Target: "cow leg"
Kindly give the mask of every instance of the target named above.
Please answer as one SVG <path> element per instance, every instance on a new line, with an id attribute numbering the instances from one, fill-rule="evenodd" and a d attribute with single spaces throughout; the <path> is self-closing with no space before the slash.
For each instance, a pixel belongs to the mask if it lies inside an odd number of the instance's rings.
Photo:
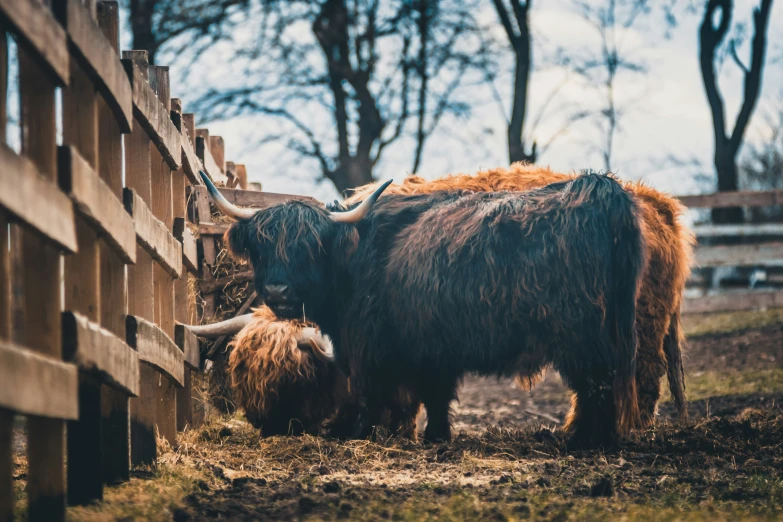
<path id="1" fill-rule="evenodd" d="M 352 379 L 352 381 L 357 383 L 354 392 L 357 398 L 356 414 L 353 431 L 352 438 L 359 439 L 364 439 L 372 435 L 375 426 L 380 425 L 383 416 L 388 406 L 392 403 L 396 393 L 396 388 L 391 388 L 386 384 L 376 380 L 370 385 L 371 380 L 365 380 L 360 384 L 360 379 Z"/>
<path id="2" fill-rule="evenodd" d="M 616 422 L 616 410 L 612 388 L 612 380 L 606 369 L 581 369 L 580 375 L 563 375 L 575 394 L 572 400 L 572 408 L 566 421 L 565 430 L 571 433 L 571 437 L 568 446 L 573 449 L 582 448 L 611 447 L 617 443 Z"/>
<path id="3" fill-rule="evenodd" d="M 413 440 L 416 440 L 416 419 L 421 407 L 421 402 L 416 395 L 406 387 L 400 387 L 394 401 L 389 407 L 391 413 L 389 427 L 391 433 Z"/>
<path id="4" fill-rule="evenodd" d="M 447 441 L 451 440 L 450 404 L 456 398 L 458 382 L 458 378 L 449 376 L 440 378 L 434 377 L 422 381 L 419 393 L 426 408 L 428 420 L 424 435 L 425 440 L 430 442 Z"/>
<path id="5" fill-rule="evenodd" d="M 663 347 L 664 337 L 668 329 L 668 321 L 664 314 L 648 312 L 642 315 L 642 321 L 637 321 L 638 347 L 636 365 L 636 373 L 637 395 L 642 428 L 650 427 L 654 424 L 657 407 L 661 394 L 661 381 L 667 370 L 667 365 Z"/>

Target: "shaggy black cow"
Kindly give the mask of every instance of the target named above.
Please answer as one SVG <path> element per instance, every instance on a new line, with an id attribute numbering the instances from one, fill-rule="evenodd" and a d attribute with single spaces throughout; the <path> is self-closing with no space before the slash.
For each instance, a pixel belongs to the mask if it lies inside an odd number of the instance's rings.
<path id="1" fill-rule="evenodd" d="M 463 374 L 470 371 L 486 375 L 528 375 L 532 379 L 551 362 L 575 394 L 575 403 L 566 426 L 576 443 L 594 446 L 612 443 L 638 424 L 634 371 L 636 341 L 634 324 L 637 289 L 646 262 L 635 202 L 612 177 L 592 174 L 525 193 L 440 193 L 418 196 L 388 196 L 375 203 L 385 185 L 356 208 L 346 213 L 331 213 L 311 203 L 293 201 L 258 211 L 237 209 L 224 200 L 204 175 L 204 180 L 218 206 L 240 220 L 226 232 L 231 250 L 253 263 L 256 289 L 279 317 L 305 317 L 334 339 L 336 360 L 350 376 L 352 392 L 359 400 L 357 434 L 365 436 L 401 385 L 421 399 L 428 411 L 427 440 L 450 439 L 449 407 Z"/>

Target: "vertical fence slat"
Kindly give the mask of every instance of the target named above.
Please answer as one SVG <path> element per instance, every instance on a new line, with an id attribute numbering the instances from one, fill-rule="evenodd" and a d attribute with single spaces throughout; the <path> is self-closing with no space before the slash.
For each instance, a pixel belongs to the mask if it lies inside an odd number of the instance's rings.
<path id="1" fill-rule="evenodd" d="M 153 147 L 152 154 L 152 189 L 151 212 L 166 225 L 167 230 L 173 232 L 172 181 L 172 171 L 163 159 L 157 148 Z M 155 322 L 170 338 L 174 340 L 174 279 L 156 262 L 154 268 L 155 294 Z M 176 386 L 165 376 L 159 379 L 158 394 L 158 411 L 157 416 L 159 433 L 171 444 L 176 444 Z M 170 104 L 169 67 L 149 66 L 150 84 L 169 114 Z"/>
<path id="2" fill-rule="evenodd" d="M 11 521 L 14 508 L 12 441 L 12 431 L 14 416 L 13 412 L 0 408 L 0 522 Z M 11 334 L 11 266 L 8 249 L 9 232 L 7 216 L 4 211 L 0 210 L 0 341 L 9 341 Z M 0 21 L 0 143 L 6 143 L 6 134 L 7 112 L 6 106 L 8 71 L 8 57 L 7 38 L 4 28 Z"/>
<path id="3" fill-rule="evenodd" d="M 68 480 L 68 502 L 72 505 L 82 505 L 102 498 L 102 482 L 101 385 L 92 377 L 79 372 L 79 419 L 68 423 Z M 96 232 L 82 216 L 76 215 L 78 253 L 65 257 L 65 310 L 79 313 L 96 323 L 100 322 L 101 314 L 100 291 L 100 248 Z M 71 60 L 71 83 L 63 92 L 63 144 L 74 146 L 95 172 L 99 170 L 97 94 L 93 84 L 76 60 Z"/>
<path id="4" fill-rule="evenodd" d="M 130 451 L 128 398 L 123 392 L 104 385 L 101 394 L 101 401 L 103 425 L 103 478 L 106 483 L 128 480 L 130 471 Z M 101 248 L 101 325 L 121 339 L 126 339 L 125 324 L 127 309 L 124 262 L 105 244 Z M 122 136 L 114 114 L 103 99 L 99 99 L 99 174 L 118 199 L 122 202 Z M 117 1 L 102 1 L 97 4 L 98 24 L 115 52 L 119 53 L 119 7 Z"/>
<path id="5" fill-rule="evenodd" d="M 158 372 L 145 363 L 139 365 L 140 375 L 139 397 L 130 400 L 131 432 L 131 465 L 154 464 L 157 454 L 155 429 L 156 424 Z M 151 178 L 151 140 L 135 121 L 133 132 L 125 137 L 125 164 L 126 186 L 134 190 L 147 205 L 151 204 L 152 191 Z M 128 300 L 129 314 L 154 322 L 154 262 L 148 252 L 137 244 L 137 263 L 128 267 Z M 148 57 L 146 51 L 123 51 L 123 58 L 132 60 L 146 79 L 148 76 Z"/>
<path id="6" fill-rule="evenodd" d="M 24 339 L 27 347 L 57 359 L 61 359 L 60 298 L 60 269 L 59 252 L 52 246 L 46 244 L 43 239 L 27 231 L 22 235 L 24 268 Z M 65 519 L 65 483 L 63 441 L 65 424 L 63 420 L 30 416 L 28 420 L 28 482 L 27 486 L 30 520 L 56 521 Z M 25 50 L 19 47 L 19 61 L 22 137 L 22 152 L 35 163 L 40 173 L 56 183 L 56 131 L 55 86 L 47 75 L 43 73 L 34 57 L 28 56 Z"/>
<path id="7" fill-rule="evenodd" d="M 188 426 L 193 426 L 192 407 L 192 381 L 191 376 L 192 370 L 186 366 L 184 376 L 184 386 L 176 390 L 176 427 L 178 431 L 182 431 Z M 189 275 L 187 267 L 183 267 L 183 271 L 181 277 L 175 281 L 175 318 L 177 322 L 184 324 L 192 324 L 193 320 L 189 316 L 189 306 L 191 302 L 188 285 Z M 186 178 L 183 165 L 176 172 L 172 172 L 172 201 L 174 218 L 183 218 L 187 224 Z M 179 122 L 180 132 L 182 132 L 182 107 L 180 99 L 171 99 L 171 106 L 172 114 L 176 113 L 177 118 L 172 118 L 175 122 Z M 186 139 L 184 135 L 182 139 Z"/>

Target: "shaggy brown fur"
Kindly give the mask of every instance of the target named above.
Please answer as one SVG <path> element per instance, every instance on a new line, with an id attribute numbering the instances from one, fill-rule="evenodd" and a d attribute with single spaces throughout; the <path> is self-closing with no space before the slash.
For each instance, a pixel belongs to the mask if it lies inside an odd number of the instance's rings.
<path id="1" fill-rule="evenodd" d="M 682 419 L 687 418 L 687 405 L 683 378 L 680 318 L 680 310 L 685 282 L 689 276 L 695 239 L 692 233 L 678 221 L 684 209 L 676 199 L 640 183 L 626 182 L 623 186 L 634 198 L 641 211 L 642 230 L 648 250 L 649 264 L 638 296 L 636 326 L 639 344 L 636 367 L 638 398 L 642 424 L 647 427 L 653 423 L 660 394 L 660 382 L 667 369 L 670 391 Z M 418 176 L 407 177 L 402 184 L 391 184 L 380 197 L 392 194 L 427 194 L 440 191 L 471 190 L 476 192 L 515 191 L 526 191 L 574 178 L 578 174 L 566 174 L 554 172 L 547 168 L 516 163 L 507 168 L 490 169 L 473 175 L 457 174 L 430 181 Z M 344 204 L 349 205 L 362 201 L 378 187 L 376 183 L 357 188 Z M 535 376 L 520 375 L 520 381 L 528 385 L 535 383 Z"/>
<path id="2" fill-rule="evenodd" d="M 326 360 L 316 347 L 304 347 L 298 344 L 297 337 L 303 327 L 314 326 L 300 321 L 279 320 L 267 306 L 253 310 L 253 321 L 239 332 L 230 344 L 229 374 L 236 404 L 245 410 L 247 419 L 265 435 L 306 432 L 318 433 L 325 420 L 327 430 L 334 436 L 346 436 L 353 427 L 354 418 L 348 403 L 349 389 L 348 379 L 333 362 Z M 409 391 L 401 387 L 382 423 L 393 433 L 411 439 L 416 439 L 416 419 L 421 406 Z M 339 407 L 346 407 L 342 415 L 334 416 Z"/>
<path id="3" fill-rule="evenodd" d="M 300 321 L 279 321 L 272 311 L 265 306 L 254 310 L 254 320 L 239 332 L 230 344 L 229 371 L 236 404 L 244 409 L 248 420 L 266 435 L 305 432 L 317 433 L 324 419 L 330 418 L 336 410 L 348 397 L 348 381 L 334 364 L 323 359 L 314 347 L 300 346 L 297 341 L 297 335 L 306 324 Z"/>

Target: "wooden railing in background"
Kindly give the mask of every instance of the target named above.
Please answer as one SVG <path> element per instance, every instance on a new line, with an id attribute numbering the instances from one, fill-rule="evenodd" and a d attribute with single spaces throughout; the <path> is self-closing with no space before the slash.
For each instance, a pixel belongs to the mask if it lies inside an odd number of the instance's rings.
<path id="1" fill-rule="evenodd" d="M 698 225 L 692 228 L 700 243 L 696 249 L 696 266 L 707 268 L 724 266 L 737 267 L 783 267 L 783 224 L 767 224 Z M 693 297 L 685 300 L 683 308 L 684 313 L 692 313 L 749 310 L 764 308 L 783 307 L 783 289 L 763 290 L 721 291 L 698 297 Z M 783 205 L 783 189 L 769 191 L 754 191 L 728 192 L 705 195 L 683 196 L 678 199 L 689 208 L 716 208 L 737 206 L 750 208 Z M 737 244 L 735 238 L 745 238 L 741 244 Z M 705 239 L 709 239 L 710 245 L 701 244 Z M 734 243 L 722 245 L 721 242 Z"/>

